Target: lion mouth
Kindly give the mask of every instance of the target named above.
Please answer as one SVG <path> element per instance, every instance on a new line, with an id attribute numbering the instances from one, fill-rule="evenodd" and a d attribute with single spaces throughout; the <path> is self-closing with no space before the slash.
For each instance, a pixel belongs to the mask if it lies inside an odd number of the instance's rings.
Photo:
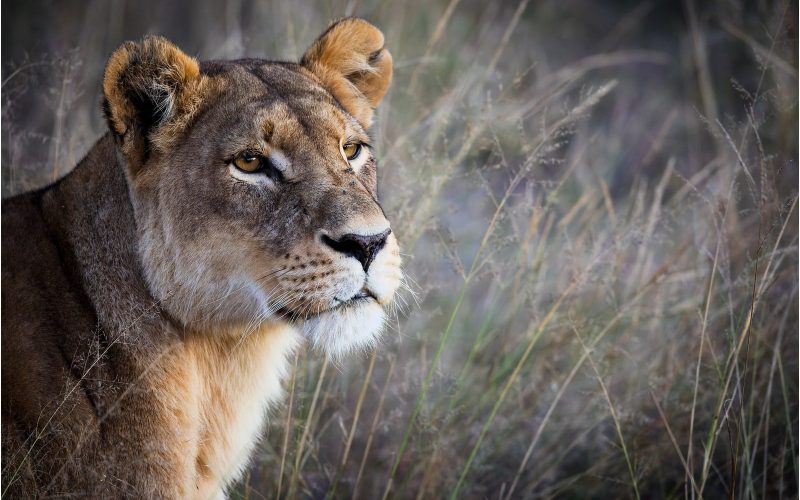
<path id="1" fill-rule="evenodd" d="M 371 291 L 364 287 L 363 289 L 348 299 L 343 300 L 338 298 L 333 299 L 338 303 L 331 309 L 336 309 L 344 307 L 348 307 L 354 305 L 359 304 L 363 302 L 373 301 L 377 302 L 377 297 Z"/>
<path id="2" fill-rule="evenodd" d="M 295 322 L 305 320 L 335 311 L 341 311 L 366 304 L 370 302 L 378 303 L 378 299 L 374 293 L 365 287 L 349 298 L 345 299 L 334 297 L 335 304 L 331 307 L 327 309 L 311 312 L 300 313 L 286 307 L 282 307 L 275 312 L 285 319 Z"/>

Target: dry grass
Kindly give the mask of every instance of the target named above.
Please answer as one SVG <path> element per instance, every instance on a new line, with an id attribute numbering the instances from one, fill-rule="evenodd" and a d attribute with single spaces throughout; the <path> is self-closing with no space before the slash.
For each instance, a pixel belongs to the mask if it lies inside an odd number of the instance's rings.
<path id="1" fill-rule="evenodd" d="M 741 5 L 737 2 L 655 2 L 603 8 L 591 1 L 483 3 L 472 0 L 278 3 L 267 6 L 229 1 L 224 13 L 194 12 L 184 34 L 171 33 L 178 19 L 161 19 L 154 30 L 191 45 L 201 57 L 265 56 L 295 58 L 332 17 L 360 14 L 382 26 L 397 65 L 395 84 L 379 113 L 375 132 L 381 163 L 381 197 L 403 248 L 411 292 L 399 298 L 384 344 L 374 352 L 337 365 L 314 352 L 299 353 L 286 405 L 276 411 L 251 473 L 234 494 L 243 497 L 375 498 L 664 497 L 797 498 L 798 357 L 797 74 L 796 5 L 789 3 Z M 98 116 L 69 113 L 87 101 L 74 85 L 89 85 L 108 47 L 89 42 L 52 60 L 3 61 L 3 193 L 13 192 L 56 176 L 103 126 Z M 42 88 L 51 88 L 49 115 L 26 118 L 19 105 Z M 217 16 L 224 27 L 201 36 L 191 28 Z M 24 153 L 38 139 L 49 153 L 26 163 Z M 107 37 L 113 40 L 135 28 L 111 26 Z M 71 69 L 33 78 L 55 62 Z M 79 55 L 93 64 L 68 65 Z"/>

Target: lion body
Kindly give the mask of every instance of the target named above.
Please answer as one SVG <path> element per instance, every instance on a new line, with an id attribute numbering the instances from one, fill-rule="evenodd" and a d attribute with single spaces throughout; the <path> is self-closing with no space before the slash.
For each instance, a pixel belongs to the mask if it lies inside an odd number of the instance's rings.
<path id="1" fill-rule="evenodd" d="M 151 497 L 210 498 L 242 472 L 261 429 L 265 408 L 281 396 L 280 379 L 287 368 L 286 356 L 298 342 L 298 332 L 283 324 L 266 324 L 244 336 L 231 332 L 190 332 L 178 327 L 147 290 L 135 251 L 119 244 L 136 232 L 131 206 L 125 206 L 126 185 L 107 136 L 68 177 L 49 189 L 8 200 L 3 207 L 3 333 L 3 446 L 4 490 L 9 482 L 13 498 L 42 490 L 88 497 L 135 496 L 148 491 Z M 37 422 L 31 434 L 19 422 Z M 123 457 L 148 457 L 142 463 Z M 131 440 L 120 433 L 128 430 Z"/>
<path id="2" fill-rule="evenodd" d="M 400 279 L 398 248 L 376 199 L 374 159 L 367 150 L 362 157 L 341 155 L 342 144 L 363 136 L 391 75 L 391 60 L 379 31 L 364 21 L 351 19 L 336 24 L 315 43 L 301 66 L 252 60 L 199 64 L 161 38 L 122 46 L 108 62 L 104 84 L 104 105 L 110 130 L 71 173 L 49 187 L 2 201 L 2 493 L 15 498 L 51 495 L 97 498 L 224 498 L 226 487 L 241 476 L 258 441 L 270 405 L 278 400 L 291 355 L 303 336 L 334 355 L 370 343 L 382 326 L 382 306 L 390 301 Z M 242 159 L 254 157 L 267 167 L 252 172 L 238 168 Z M 368 75 L 343 72 L 336 64 L 363 69 L 367 61 L 378 64 Z"/>

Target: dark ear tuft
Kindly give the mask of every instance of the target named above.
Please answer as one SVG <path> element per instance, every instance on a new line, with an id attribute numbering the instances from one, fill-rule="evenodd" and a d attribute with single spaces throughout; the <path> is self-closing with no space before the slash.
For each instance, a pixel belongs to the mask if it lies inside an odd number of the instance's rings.
<path id="1" fill-rule="evenodd" d="M 384 37 L 380 30 L 365 20 L 356 18 L 347 18 L 334 23 L 314 42 L 301 59 L 301 64 L 317 76 L 326 88 L 342 105 L 351 114 L 366 128 L 371 124 L 374 109 L 385 95 L 391 81 L 393 67 L 391 54 L 384 46 Z"/>

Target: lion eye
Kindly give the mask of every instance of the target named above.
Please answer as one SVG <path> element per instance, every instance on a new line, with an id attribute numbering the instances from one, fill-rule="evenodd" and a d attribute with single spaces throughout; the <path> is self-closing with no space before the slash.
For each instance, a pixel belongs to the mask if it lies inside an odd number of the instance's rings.
<path id="1" fill-rule="evenodd" d="M 262 158 L 260 156 L 248 155 L 244 155 L 246 156 L 241 156 L 234 159 L 234 164 L 238 169 L 248 173 L 253 173 L 259 171 L 263 166 Z"/>
<path id="2" fill-rule="evenodd" d="M 352 161 L 356 159 L 360 155 L 362 147 L 361 144 L 355 143 L 349 143 L 342 146 L 342 149 L 348 161 Z"/>

